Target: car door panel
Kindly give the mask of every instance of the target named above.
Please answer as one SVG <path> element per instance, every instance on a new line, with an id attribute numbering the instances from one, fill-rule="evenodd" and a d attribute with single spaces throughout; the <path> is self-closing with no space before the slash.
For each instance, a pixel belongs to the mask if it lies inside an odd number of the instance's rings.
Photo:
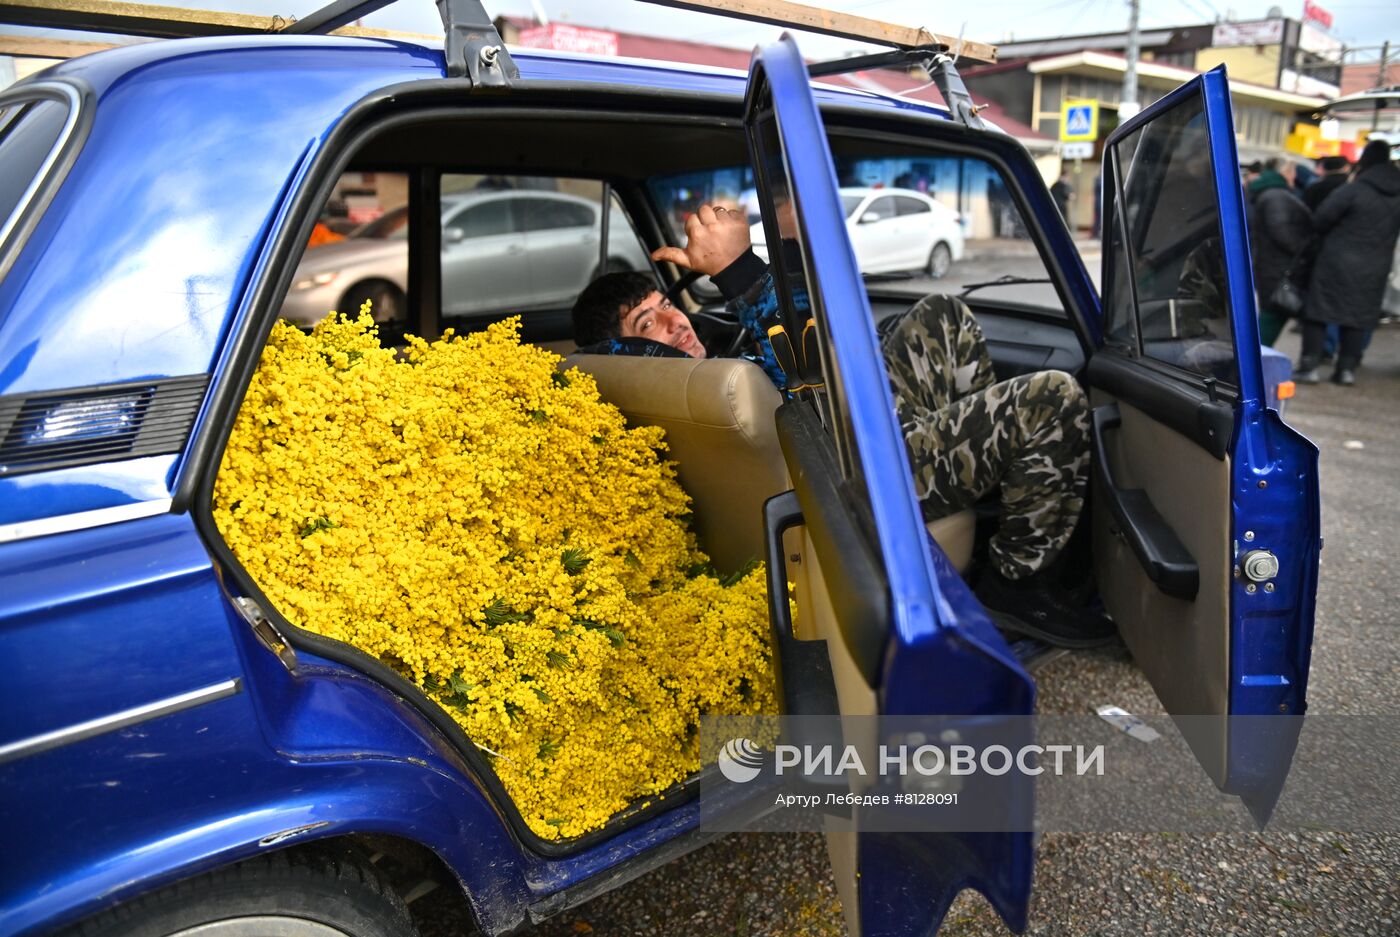
<path id="1" fill-rule="evenodd" d="M 745 125 L 763 204 L 766 244 L 794 237 L 801 261 L 792 269 L 788 251 L 770 250 L 781 304 L 789 385 L 800 392 L 779 410 L 779 434 L 804 521 L 800 567 L 821 586 L 803 603 L 803 572 L 797 571 L 801 630 L 825 640 L 842 715 L 879 713 L 882 733 L 899 717 L 1027 715 L 1034 709 L 1034 686 L 943 553 L 930 548 L 868 303 L 838 195 L 833 163 L 802 59 L 791 39 L 786 37 L 755 54 L 745 109 Z M 981 890 L 1013 929 L 1025 926 L 1031 871 L 1031 779 L 1022 776 L 998 806 L 1023 822 L 1002 833 L 917 832 L 875 833 L 862 828 L 862 807 L 853 808 L 855 831 L 831 836 L 828 844 L 852 935 L 932 933 L 956 894 L 966 886 Z M 833 530 L 857 541 L 876 565 L 854 563 Z M 878 588 L 883 601 L 868 602 L 870 589 Z"/>
<path id="2" fill-rule="evenodd" d="M 598 266 L 600 228 L 596 210 L 571 200 L 540 194 L 522 199 L 529 274 L 533 288 L 532 303 L 542 305 L 569 305 L 588 283 L 592 273 Z"/>
<path id="3" fill-rule="evenodd" d="M 1093 546 L 1101 595 L 1129 647 L 1169 713 L 1226 714 L 1228 709 L 1229 634 L 1220 624 L 1228 619 L 1231 560 L 1229 530 L 1219 519 L 1230 515 L 1230 459 L 1217 459 L 1195 442 L 1123 400 L 1097 389 L 1090 394 L 1093 408 L 1116 406 L 1123 422 L 1105 440 L 1114 480 L 1120 487 L 1142 490 L 1201 570 L 1198 589 L 1191 598 L 1168 595 L 1149 577 L 1113 515 L 1107 510 L 1094 511 Z M 1205 767 L 1213 778 L 1224 778 L 1221 753 L 1214 753 Z M 1102 479 L 1094 477 L 1092 499 L 1098 506 L 1109 497 Z M 1151 458 L 1134 457 L 1134 453 L 1152 453 Z M 1180 484 L 1183 477 L 1194 480 L 1190 485 Z"/>
<path id="4" fill-rule="evenodd" d="M 900 265 L 902 246 L 899 242 L 898 230 L 899 222 L 894 201 L 892 197 L 882 197 L 872 201 L 861 214 L 861 219 L 856 226 L 861 240 L 861 247 L 857 254 L 862 263 L 862 270 L 866 272 L 882 272 L 898 269 Z M 867 220 L 878 215 L 878 220 Z"/>
<path id="5" fill-rule="evenodd" d="M 1138 663 L 1216 786 L 1243 799 L 1260 823 L 1268 818 L 1288 771 L 1299 726 L 1297 720 L 1259 721 L 1239 717 L 1301 714 L 1305 708 L 1318 550 L 1316 450 L 1266 407 L 1243 210 L 1225 73 L 1219 68 L 1178 89 L 1114 131 L 1105 150 L 1104 344 L 1092 354 L 1086 373 L 1094 415 L 1095 466 L 1091 501 L 1095 570 L 1104 602 Z"/>
<path id="6" fill-rule="evenodd" d="M 444 229 L 460 232 L 460 239 L 454 240 L 444 233 L 441 258 L 443 315 L 457 316 L 488 312 L 511 311 L 515 306 L 532 302 L 535 290 L 530 281 L 525 235 L 521 232 L 519 214 L 512 199 L 484 199 L 460 210 L 445 223 Z"/>

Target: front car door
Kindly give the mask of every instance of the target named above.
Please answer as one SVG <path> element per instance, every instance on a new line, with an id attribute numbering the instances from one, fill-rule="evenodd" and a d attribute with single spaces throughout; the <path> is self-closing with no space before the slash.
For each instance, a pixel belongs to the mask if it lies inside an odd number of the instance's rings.
<path id="1" fill-rule="evenodd" d="M 907 252 L 908 248 L 900 243 L 898 214 L 894 198 L 887 195 L 871 200 L 856 218 L 851 236 L 862 272 L 882 272 L 899 268 L 902 252 Z"/>
<path id="2" fill-rule="evenodd" d="M 1271 812 L 1291 762 L 1300 719 L 1257 719 L 1267 715 L 1299 716 L 1305 711 L 1319 548 L 1317 451 L 1266 406 L 1243 200 L 1238 175 L 1228 84 L 1222 67 L 1191 81 L 1118 128 L 1107 141 L 1104 162 L 1103 340 L 1086 369 L 1093 411 L 1094 485 L 1091 497 L 1097 578 L 1106 606 L 1167 711 L 1177 719 L 1200 761 L 1220 789 L 1240 795 L 1261 823 Z"/>
<path id="3" fill-rule="evenodd" d="M 779 410 L 778 427 L 801 515 L 797 551 L 770 542 L 769 555 L 779 564 L 795 551 L 803 562 L 778 571 L 796 583 L 802 614 L 796 624 L 797 637 L 826 643 L 841 714 L 878 717 L 883 739 L 901 717 L 1030 715 L 1034 706 L 1034 686 L 941 550 L 932 549 L 920 512 L 859 266 L 848 235 L 830 152 L 802 58 L 790 37 L 757 52 L 750 71 L 745 123 L 761 197 L 767 245 L 792 241 L 797 250 L 771 250 L 785 333 L 774 338 L 792 396 Z M 862 829 L 862 807 L 854 807 L 854 827 L 832 832 L 828 837 L 849 931 L 854 935 L 933 933 L 956 893 L 967 886 L 982 892 L 1012 928 L 1025 927 L 1032 863 L 1030 778 L 1023 777 L 996 795 L 1009 832 L 872 832 Z M 990 787 L 964 793 L 970 798 L 989 795 Z"/>

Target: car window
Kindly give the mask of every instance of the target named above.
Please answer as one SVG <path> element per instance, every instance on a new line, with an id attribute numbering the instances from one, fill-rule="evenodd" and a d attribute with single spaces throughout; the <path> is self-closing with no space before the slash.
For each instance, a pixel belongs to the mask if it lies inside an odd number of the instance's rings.
<path id="1" fill-rule="evenodd" d="M 605 248 L 599 206 L 607 190 L 596 180 L 455 173 L 438 177 L 439 202 L 433 214 L 441 232 L 437 313 L 420 323 L 409 277 L 410 236 L 421 227 L 413 223 L 408 174 L 360 171 L 343 173 L 319 216 L 282 307 L 281 316 L 309 329 L 333 310 L 354 314 L 369 299 L 384 342 L 399 343 L 406 331 L 434 333 L 447 328 L 469 333 L 508 316 L 521 315 L 523 336 L 530 341 L 563 341 L 571 337 L 569 310 L 584 287 L 602 272 L 651 271 L 648 253 L 614 193 L 609 195 L 608 229 Z M 567 231 L 566 237 L 526 238 L 526 231 Z"/>
<path id="2" fill-rule="evenodd" d="M 459 211 L 447 221 L 445 228 L 459 230 L 463 239 L 471 239 L 515 233 L 520 230 L 516 217 L 516 206 L 514 201 L 502 199 L 469 206 Z"/>
<path id="3" fill-rule="evenodd" d="M 1202 98 L 1199 94 L 1187 98 L 1113 145 L 1114 198 L 1122 202 L 1111 223 L 1122 228 L 1122 234 L 1111 233 L 1110 243 L 1120 243 L 1126 255 L 1117 270 L 1110 270 L 1111 284 L 1107 292 L 1114 306 L 1108 334 L 1122 333 L 1125 313 L 1133 315 L 1142 355 L 1221 381 L 1237 382 L 1220 221 Z"/>
<path id="4" fill-rule="evenodd" d="M 899 215 L 904 216 L 931 212 L 929 205 L 921 200 L 905 196 L 894 198 L 896 206 Z"/>
<path id="5" fill-rule="evenodd" d="M 1106 256 L 1109 260 L 1103 289 L 1105 325 L 1104 330 L 1105 344 L 1133 355 L 1138 354 L 1136 313 L 1132 293 L 1131 273 L 1128 264 L 1128 254 L 1123 247 L 1121 226 L 1115 223 L 1108 223 L 1106 228 L 1108 239 Z M 1112 211 L 1114 201 L 1111 193 L 1105 207 Z"/>
<path id="6" fill-rule="evenodd" d="M 407 238 L 408 208 L 404 206 L 384 213 L 380 217 L 361 226 L 350 232 L 348 236 L 379 239 L 396 238 Z"/>
<path id="7" fill-rule="evenodd" d="M 8 228 L 11 217 L 16 211 L 61 137 L 68 118 L 68 106 L 64 103 L 48 99 L 14 104 L 0 109 L 0 233 Z"/>
<path id="8" fill-rule="evenodd" d="M 596 277 L 606 272 L 651 271 L 648 254 L 616 197 L 598 181 L 565 177 L 482 175 L 455 173 L 439 177 L 445 223 L 441 259 L 441 325 L 471 332 L 506 316 L 521 315 L 523 336 L 530 341 L 566 340 L 572 335 L 569 311 L 580 292 Z M 536 235 L 558 231 L 559 237 L 491 237 L 504 234 Z M 599 209 L 606 195 L 610 210 L 605 214 Z M 607 218 L 607 234 L 603 237 L 603 218 Z"/>
<path id="9" fill-rule="evenodd" d="M 597 211 L 589 205 L 562 199 L 529 198 L 523 201 L 525 230 L 531 232 L 570 228 L 586 228 L 595 225 Z"/>
<path id="10" fill-rule="evenodd" d="M 878 220 L 887 220 L 896 216 L 897 212 L 894 199 L 890 197 L 884 197 L 873 200 L 862 214 L 859 220 L 866 223 Z"/>
<path id="11" fill-rule="evenodd" d="M 843 211 L 851 216 L 873 191 L 872 208 L 883 205 L 886 218 L 901 201 L 915 202 L 930 209 L 908 217 L 909 236 L 896 246 L 856 235 L 852 239 L 860 269 L 872 283 L 878 277 L 880 293 L 918 298 L 931 292 L 959 293 L 972 286 L 969 302 L 1029 309 L 1040 314 L 1064 316 L 1064 306 L 1022 214 L 1021 204 L 996 167 L 981 159 L 930 152 L 926 155 L 890 155 L 871 150 L 869 141 L 831 137 Z M 668 223 L 672 243 L 684 244 L 684 221 L 706 201 L 748 214 L 757 253 L 767 257 L 754 194 L 752 170 L 745 165 L 654 177 L 647 182 L 649 192 Z M 695 291 L 703 298 L 718 300 L 718 291 L 705 292 L 702 287 Z M 947 210 L 934 210 L 917 193 Z"/>

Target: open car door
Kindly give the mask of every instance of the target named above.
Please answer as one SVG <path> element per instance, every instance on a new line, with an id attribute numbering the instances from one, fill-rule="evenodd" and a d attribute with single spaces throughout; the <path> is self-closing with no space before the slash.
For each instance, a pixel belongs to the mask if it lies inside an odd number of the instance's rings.
<path id="1" fill-rule="evenodd" d="M 778 429 L 795 491 L 796 509 L 779 519 L 770 501 L 768 550 L 780 596 L 785 579 L 797 583 L 797 637 L 827 643 L 841 715 L 878 716 L 882 738 L 898 716 L 1029 716 L 1034 705 L 1034 687 L 942 551 L 931 545 L 913 489 L 912 478 L 866 294 L 843 220 L 833 163 L 804 64 L 790 37 L 758 51 L 751 66 L 745 120 L 784 325 L 770 333 L 792 397 L 778 411 Z M 854 810 L 854 829 L 830 834 L 833 863 L 851 934 L 923 934 L 935 931 L 955 894 L 966 886 L 983 892 L 1013 930 L 1025 927 L 1032 867 L 1032 779 L 1022 776 L 996 794 L 1007 832 L 862 832 L 860 806 Z M 799 543 L 784 550 L 780 538 L 787 525 Z M 962 792 L 964 797 L 991 796 L 991 786 Z M 786 617 L 786 602 L 773 602 L 774 614 Z"/>
<path id="2" fill-rule="evenodd" d="M 1091 356 L 1087 372 L 1093 415 L 1094 478 L 1091 498 L 1097 578 L 1105 602 L 1138 664 L 1217 786 L 1242 798 L 1260 824 L 1270 815 L 1291 763 L 1301 720 L 1305 707 L 1319 551 L 1317 451 L 1265 404 L 1250 257 L 1226 75 L 1221 67 L 1189 82 L 1118 128 L 1108 139 L 1104 159 L 1103 343 Z"/>

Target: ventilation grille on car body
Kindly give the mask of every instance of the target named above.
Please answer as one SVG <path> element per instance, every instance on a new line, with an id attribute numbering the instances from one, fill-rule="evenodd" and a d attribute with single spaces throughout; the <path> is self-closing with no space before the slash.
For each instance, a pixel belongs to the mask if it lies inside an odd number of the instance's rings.
<path id="1" fill-rule="evenodd" d="M 177 452 L 183 448 L 208 384 L 208 375 L 189 376 L 61 390 L 38 394 L 0 396 L 0 477 Z"/>

